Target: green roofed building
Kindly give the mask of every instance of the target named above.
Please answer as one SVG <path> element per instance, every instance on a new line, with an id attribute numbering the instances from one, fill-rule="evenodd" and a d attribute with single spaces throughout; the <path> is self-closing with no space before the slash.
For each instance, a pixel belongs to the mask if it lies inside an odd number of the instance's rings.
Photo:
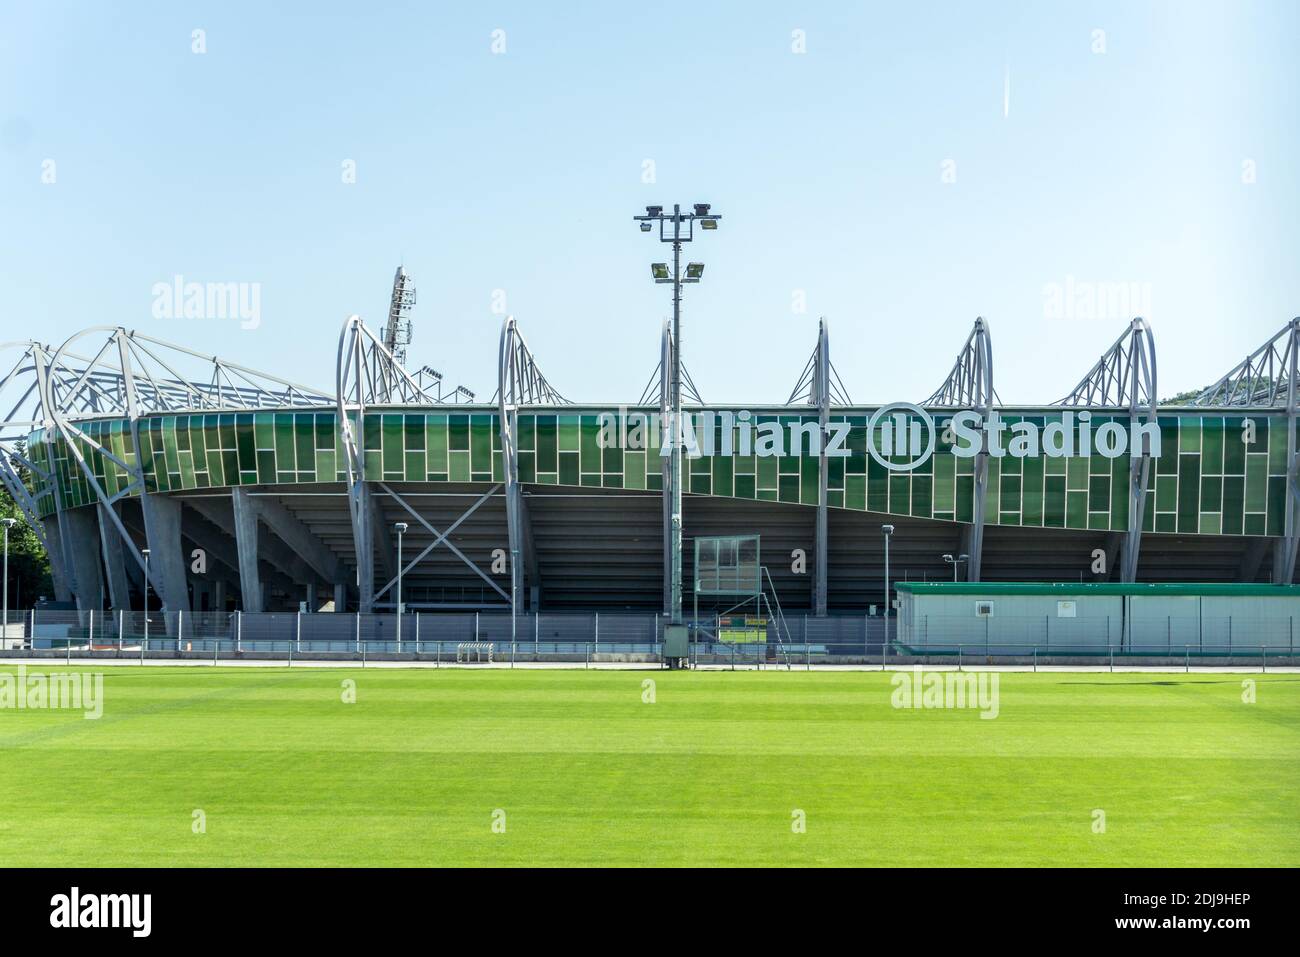
<path id="1" fill-rule="evenodd" d="M 959 645 L 969 654 L 1066 653 L 1192 654 L 1253 655 L 1266 645 L 1274 652 L 1294 653 L 1295 624 L 1300 617 L 1300 585 L 1201 583 L 1059 583 L 1001 582 L 967 583 L 902 582 L 897 585 L 898 607 L 897 637 L 900 650 L 918 653 L 953 653 Z"/>

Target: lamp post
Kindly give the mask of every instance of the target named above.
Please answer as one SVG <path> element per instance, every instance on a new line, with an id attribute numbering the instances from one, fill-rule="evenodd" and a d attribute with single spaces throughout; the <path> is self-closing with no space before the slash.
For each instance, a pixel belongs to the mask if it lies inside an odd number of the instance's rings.
<path id="1" fill-rule="evenodd" d="M 884 639 L 883 646 L 887 647 L 889 635 L 890 608 L 891 610 L 890 593 L 889 548 L 891 537 L 895 530 L 894 524 L 883 524 L 881 528 L 884 540 L 884 596 L 885 604 L 884 627 Z"/>
<path id="2" fill-rule="evenodd" d="M 6 517 L 0 521 L 3 526 L 3 588 L 4 592 L 3 599 L 3 624 L 0 628 L 0 634 L 6 642 L 8 637 L 7 629 L 8 619 L 8 557 L 9 531 L 16 523 L 16 519 Z"/>
<path id="3" fill-rule="evenodd" d="M 150 578 L 149 577 L 149 571 L 150 549 L 146 547 L 140 550 L 144 561 L 144 593 L 143 597 L 144 627 L 143 648 L 147 651 L 148 647 L 150 618 L 148 607 Z"/>
<path id="4" fill-rule="evenodd" d="M 703 263 L 689 263 L 683 273 L 681 261 L 681 244 L 693 241 L 694 226 L 698 220 L 702 231 L 716 231 L 721 215 L 711 213 L 709 204 L 694 204 L 691 212 L 683 213 L 680 205 L 674 205 L 671 213 L 665 213 L 663 206 L 646 206 L 646 214 L 633 217 L 642 232 L 651 233 L 658 222 L 660 242 L 673 244 L 673 259 L 671 271 L 666 263 L 653 263 L 651 269 L 653 281 L 658 284 L 669 283 L 673 285 L 673 357 L 671 377 L 670 427 L 672 431 L 671 466 L 671 494 L 672 510 L 670 528 L 671 585 L 670 620 L 673 625 L 682 624 L 682 535 L 683 531 L 682 426 L 682 358 L 681 313 L 682 284 L 700 282 L 704 267 Z"/>
<path id="5" fill-rule="evenodd" d="M 967 562 L 970 557 L 964 553 L 955 557 L 950 553 L 946 553 L 941 557 L 944 561 L 952 566 L 953 572 L 953 582 L 957 584 L 958 578 L 957 570 L 959 564 Z"/>
<path id="6" fill-rule="evenodd" d="M 396 605 L 397 609 L 396 632 L 397 652 L 401 652 L 401 632 L 403 607 L 402 600 L 402 574 L 403 570 L 402 557 L 402 537 L 409 527 L 407 522 L 398 522 L 394 525 L 397 535 L 397 564 Z"/>

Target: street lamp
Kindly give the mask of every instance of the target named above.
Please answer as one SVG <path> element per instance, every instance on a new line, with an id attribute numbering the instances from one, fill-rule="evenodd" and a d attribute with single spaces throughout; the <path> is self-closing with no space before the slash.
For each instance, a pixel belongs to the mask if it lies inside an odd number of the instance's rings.
<path id="1" fill-rule="evenodd" d="M 140 550 L 144 561 L 144 589 L 143 600 L 144 622 L 144 631 L 143 646 L 144 650 L 148 651 L 149 629 L 150 620 L 148 606 L 150 578 L 149 577 L 149 571 L 150 549 L 146 547 Z"/>
<path id="2" fill-rule="evenodd" d="M 682 623 L 682 539 L 683 529 L 682 426 L 682 360 L 681 303 L 683 283 L 701 281 L 704 266 L 700 263 L 690 263 L 683 272 L 681 261 L 681 244 L 693 241 L 696 221 L 704 230 L 716 230 L 721 215 L 711 213 L 710 204 L 694 204 L 691 212 L 683 212 L 681 205 L 674 205 L 668 214 L 663 206 L 647 205 L 645 214 L 633 217 L 642 232 L 651 232 L 657 222 L 660 242 L 672 244 L 673 256 L 671 272 L 667 263 L 652 264 L 652 278 L 657 283 L 673 283 L 673 360 L 671 372 L 670 420 L 672 429 L 671 466 L 671 516 L 670 527 L 671 585 L 670 623 L 679 627 Z"/>
<path id="3" fill-rule="evenodd" d="M 401 653 L 401 632 L 403 607 L 402 602 L 402 574 L 403 570 L 402 557 L 402 537 L 409 527 L 407 522 L 398 522 L 394 525 L 397 535 L 397 564 L 396 605 L 397 609 L 396 632 L 397 652 Z"/>
<path id="4" fill-rule="evenodd" d="M 961 554 L 955 557 L 950 553 L 945 553 L 942 557 L 943 560 L 951 565 L 953 570 L 953 582 L 957 584 L 958 578 L 957 570 L 959 564 L 967 562 L 970 557 L 966 554 Z"/>
<path id="5" fill-rule="evenodd" d="M 3 624 L 0 628 L 0 635 L 7 641 L 8 635 L 7 631 L 8 617 L 8 553 L 9 531 L 16 523 L 16 519 L 7 517 L 0 520 L 0 524 L 3 524 L 3 588 L 4 592 L 3 601 Z"/>
<path id="6" fill-rule="evenodd" d="M 883 524 L 881 528 L 884 539 L 884 590 L 885 606 L 884 629 L 884 642 L 883 647 L 887 649 L 889 637 L 890 604 L 890 586 L 889 553 L 890 539 L 895 530 L 894 524 Z M 884 654 L 882 650 L 882 663 L 884 659 Z"/>

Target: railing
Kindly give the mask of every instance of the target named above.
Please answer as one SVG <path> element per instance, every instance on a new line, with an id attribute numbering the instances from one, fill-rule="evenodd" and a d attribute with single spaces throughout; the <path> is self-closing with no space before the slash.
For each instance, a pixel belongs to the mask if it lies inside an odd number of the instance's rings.
<path id="1" fill-rule="evenodd" d="M 322 613 L 219 613 L 28 611 L 12 615 L 0 646 L 0 656 L 208 659 L 347 660 L 387 659 L 455 662 L 458 648 L 491 648 L 494 665 L 528 662 L 658 663 L 665 615 L 627 613 L 524 613 L 512 620 L 507 612 L 390 614 Z M 691 660 L 696 665 L 739 668 L 810 667 L 815 664 L 896 667 L 916 663 L 939 665 L 1073 663 L 1221 664 L 1234 662 L 1299 663 L 1293 620 L 1244 616 L 1140 618 L 989 618 L 925 616 L 899 622 L 896 635 L 885 641 L 884 620 L 876 616 L 790 616 L 769 619 L 766 635 L 753 642 L 720 641 L 713 617 L 692 620 Z M 477 664 L 488 655 L 462 655 Z"/>

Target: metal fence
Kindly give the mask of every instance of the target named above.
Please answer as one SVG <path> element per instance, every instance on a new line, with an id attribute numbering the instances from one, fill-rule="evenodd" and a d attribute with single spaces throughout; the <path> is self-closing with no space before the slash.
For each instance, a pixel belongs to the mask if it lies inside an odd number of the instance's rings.
<path id="1" fill-rule="evenodd" d="M 403 614 L 263 613 L 80 612 L 63 610 L 14 612 L 4 634 L 0 656 L 185 658 L 366 659 L 519 662 L 659 662 L 665 616 L 661 614 L 468 612 Z M 1280 665 L 1297 663 L 1293 621 L 1244 617 L 1143 619 L 1087 618 L 960 618 L 922 617 L 902 625 L 873 616 L 794 616 L 786 616 L 786 631 L 771 622 L 750 641 L 729 640 L 716 617 L 689 619 L 692 661 L 696 664 L 729 667 L 810 667 L 815 664 L 972 664 L 1124 661 L 1150 663 L 1219 664 L 1250 660 Z"/>

